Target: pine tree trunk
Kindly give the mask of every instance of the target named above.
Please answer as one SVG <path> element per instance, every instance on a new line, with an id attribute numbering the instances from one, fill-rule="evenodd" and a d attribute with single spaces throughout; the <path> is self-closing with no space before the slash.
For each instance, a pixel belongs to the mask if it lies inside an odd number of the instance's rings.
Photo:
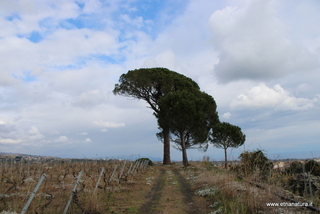
<path id="1" fill-rule="evenodd" d="M 183 131 L 181 134 L 180 132 L 181 137 L 181 141 L 182 153 L 183 163 L 184 167 L 187 167 L 189 165 L 188 162 L 187 154 L 186 150 L 185 139 Z"/>
<path id="2" fill-rule="evenodd" d="M 170 153 L 170 136 L 169 131 L 163 131 L 164 143 L 164 148 L 163 159 L 163 163 L 164 165 L 168 165 L 171 164 Z"/>
<path id="3" fill-rule="evenodd" d="M 227 170 L 227 148 L 224 148 L 225 158 L 225 167 Z"/>

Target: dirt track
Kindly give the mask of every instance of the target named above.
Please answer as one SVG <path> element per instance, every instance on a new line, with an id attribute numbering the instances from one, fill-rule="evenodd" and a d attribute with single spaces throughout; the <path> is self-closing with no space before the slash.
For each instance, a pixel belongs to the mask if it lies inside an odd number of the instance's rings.
<path id="1" fill-rule="evenodd" d="M 177 166 L 159 166 L 158 169 L 159 170 L 157 178 L 154 182 L 151 189 L 149 193 L 146 194 L 146 202 L 139 208 L 139 213 L 144 214 L 164 214 L 168 213 L 183 214 L 197 214 L 201 213 L 193 199 L 194 193 L 189 182 L 186 179 L 180 172 Z"/>
<path id="2" fill-rule="evenodd" d="M 195 187 L 191 181 L 193 171 L 189 169 L 185 170 L 181 165 L 162 166 L 152 166 L 131 182 L 129 180 L 128 184 L 121 188 L 121 191 L 112 193 L 110 196 L 108 204 L 109 204 L 109 213 L 118 214 L 122 213 L 129 214 L 196 214 L 209 213 L 208 207 L 209 206 L 205 198 L 201 197 L 195 195 Z"/>

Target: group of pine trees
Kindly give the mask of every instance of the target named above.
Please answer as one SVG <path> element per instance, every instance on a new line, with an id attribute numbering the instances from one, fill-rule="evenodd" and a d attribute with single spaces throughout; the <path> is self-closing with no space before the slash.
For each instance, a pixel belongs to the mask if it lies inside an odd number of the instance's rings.
<path id="1" fill-rule="evenodd" d="M 188 166 L 187 149 L 192 148 L 197 148 L 205 150 L 208 148 L 208 142 L 212 143 L 216 147 L 223 148 L 225 153 L 225 164 L 227 164 L 227 148 L 232 147 L 240 147 L 245 141 L 245 136 L 242 132 L 240 127 L 224 122 L 220 122 L 217 111 L 217 106 L 214 98 L 201 90 L 197 83 L 190 78 L 178 73 L 165 68 L 140 68 L 142 69 L 131 70 L 120 76 L 119 83 L 115 85 L 113 92 L 116 95 L 122 95 L 144 100 L 147 102 L 157 120 L 160 132 L 156 136 L 163 141 L 164 149 L 163 164 L 171 164 L 170 153 L 170 142 L 176 143 L 176 148 L 182 151 L 183 162 L 184 166 Z"/>

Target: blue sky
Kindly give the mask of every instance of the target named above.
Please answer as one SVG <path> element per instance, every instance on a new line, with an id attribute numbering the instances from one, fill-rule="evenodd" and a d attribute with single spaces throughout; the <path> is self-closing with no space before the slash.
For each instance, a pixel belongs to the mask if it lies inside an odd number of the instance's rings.
<path id="1" fill-rule="evenodd" d="M 5 0 L 0 3 L 0 146 L 0 151 L 64 157 L 86 157 L 90 158 L 121 157 L 136 155 L 162 158 L 162 145 L 154 134 L 158 132 L 156 120 L 145 102 L 113 95 L 112 91 L 120 76 L 130 70 L 145 67 L 165 67 L 185 75 L 195 80 L 205 92 L 213 96 L 217 104 L 220 120 L 240 126 L 247 137 L 245 146 L 230 151 L 230 159 L 236 159 L 243 150 L 264 149 L 270 158 L 308 158 L 320 156 L 319 132 L 320 66 L 320 30 L 317 26 L 320 21 L 318 1 L 264 0 L 230 0 L 224 1 L 213 0 L 142 1 L 130 0 L 114 1 L 84 0 L 28 0 L 13 1 Z M 213 160 L 223 160 L 223 151 L 210 146 L 206 154 L 195 150 L 188 151 L 190 159 L 197 160 L 207 155 Z M 172 159 L 181 161 L 181 153 L 172 147 Z"/>

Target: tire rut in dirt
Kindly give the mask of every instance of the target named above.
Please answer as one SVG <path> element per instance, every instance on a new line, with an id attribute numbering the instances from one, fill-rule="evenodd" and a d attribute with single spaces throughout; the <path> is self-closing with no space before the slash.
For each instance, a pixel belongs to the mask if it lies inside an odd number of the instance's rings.
<path id="1" fill-rule="evenodd" d="M 158 178 L 152 188 L 150 192 L 147 194 L 146 198 L 148 201 L 141 206 L 139 210 L 139 213 L 142 214 L 150 214 L 154 212 L 157 208 L 158 203 L 162 195 L 162 191 L 165 184 L 165 171 L 164 169 L 160 169 L 160 174 Z"/>
<path id="2" fill-rule="evenodd" d="M 184 197 L 183 200 L 186 205 L 187 205 L 188 209 L 188 210 L 187 214 L 200 214 L 201 212 L 195 204 L 192 198 L 193 196 L 193 191 L 192 191 L 190 183 L 182 176 L 178 170 L 179 169 L 173 169 L 173 173 L 178 177 L 178 182 L 179 182 L 181 186 L 180 190 L 182 193 Z"/>

